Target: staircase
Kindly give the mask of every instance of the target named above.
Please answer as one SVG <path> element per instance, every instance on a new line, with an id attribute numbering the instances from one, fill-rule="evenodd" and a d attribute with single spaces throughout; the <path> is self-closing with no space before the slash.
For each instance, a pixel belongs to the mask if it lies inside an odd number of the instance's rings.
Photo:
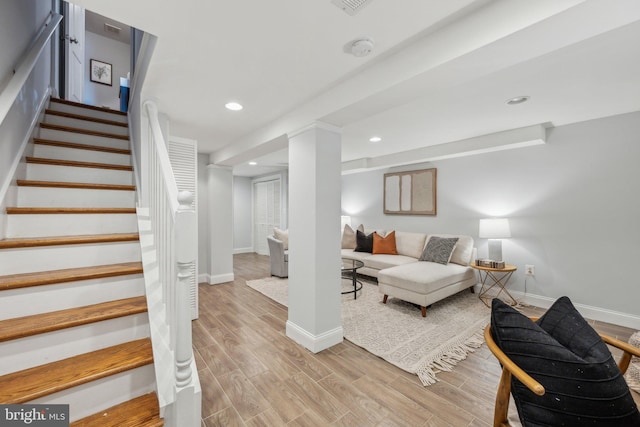
<path id="1" fill-rule="evenodd" d="M 17 206 L 7 207 L 7 237 L 0 241 L 0 404 L 34 403 L 53 404 L 70 404 L 71 426 L 162 426 L 155 389 L 155 377 L 140 249 L 126 115 L 118 112 L 52 98 L 26 161 L 25 169 L 16 183 Z"/>

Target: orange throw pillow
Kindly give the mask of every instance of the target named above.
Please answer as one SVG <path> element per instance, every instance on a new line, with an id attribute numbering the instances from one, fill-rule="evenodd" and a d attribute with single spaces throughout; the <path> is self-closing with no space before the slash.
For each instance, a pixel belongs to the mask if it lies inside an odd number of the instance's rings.
<path id="1" fill-rule="evenodd" d="M 395 231 L 392 231 L 386 235 L 388 236 L 382 237 L 376 233 L 373 234 L 373 254 L 392 254 L 397 255 L 397 252 L 395 236 Z"/>

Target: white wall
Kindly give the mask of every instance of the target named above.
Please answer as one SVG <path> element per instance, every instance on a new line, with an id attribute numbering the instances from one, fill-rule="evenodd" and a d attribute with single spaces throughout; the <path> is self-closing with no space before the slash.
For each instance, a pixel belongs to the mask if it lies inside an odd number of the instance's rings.
<path id="1" fill-rule="evenodd" d="M 212 165 L 207 165 L 208 176 L 209 208 L 209 233 L 210 259 L 209 284 L 215 284 L 234 281 L 233 260 L 233 178 L 231 168 Z"/>
<path id="2" fill-rule="evenodd" d="M 118 110 L 120 109 L 120 100 L 119 96 L 120 84 L 120 77 L 126 77 L 130 69 L 130 45 L 87 31 L 85 35 L 85 63 L 84 102 L 91 105 L 107 107 Z M 112 86 L 102 84 L 90 81 L 90 59 L 95 59 L 104 62 L 112 64 Z"/>
<path id="3" fill-rule="evenodd" d="M 51 47 L 45 47 L 32 72 L 4 120 L 0 124 L 0 213 L 0 238 L 4 237 L 5 223 L 4 207 L 15 203 L 15 193 L 11 191 L 10 185 L 15 173 L 18 169 L 18 161 L 23 153 L 36 117 L 49 93 L 51 78 Z M 0 89 L 13 77 L 13 70 L 31 42 L 46 20 L 51 9 L 51 0 L 4 0 L 0 6 Z"/>
<path id="4" fill-rule="evenodd" d="M 252 179 L 249 177 L 243 177 L 235 176 L 233 179 L 233 207 L 234 253 L 253 252 L 252 231 Z"/>
<path id="5" fill-rule="evenodd" d="M 436 167 L 438 184 L 437 217 L 383 215 L 383 170 L 342 176 L 342 213 L 352 215 L 353 226 L 364 223 L 365 227 L 430 232 L 468 234 L 475 238 L 479 256 L 487 256 L 487 241 L 478 239 L 478 219 L 485 217 L 497 216 L 509 218 L 513 237 L 503 242 L 503 253 L 505 261 L 518 267 L 509 285 L 510 289 L 526 293 L 532 303 L 543 305 L 565 294 L 582 307 L 583 314 L 599 320 L 614 320 L 621 325 L 626 313 L 629 318 L 626 324 L 640 328 L 640 292 L 637 263 L 640 258 L 640 200 L 638 186 L 640 182 L 640 112 L 549 129 L 546 145 L 473 156 L 393 169 L 393 171 Z M 524 280 L 524 264 L 535 264 L 535 277 Z M 615 312 L 608 318 L 607 310 Z"/>
<path id="6" fill-rule="evenodd" d="M 210 270 L 210 251 L 209 210 L 208 172 L 206 167 L 209 163 L 209 155 L 198 153 L 198 174 L 197 178 L 198 190 L 198 267 L 199 282 L 208 282 L 207 274 Z"/>

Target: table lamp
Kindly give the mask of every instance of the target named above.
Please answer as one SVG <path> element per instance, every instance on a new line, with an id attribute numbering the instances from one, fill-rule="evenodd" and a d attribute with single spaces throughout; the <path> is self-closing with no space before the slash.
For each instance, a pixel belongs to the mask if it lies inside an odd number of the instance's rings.
<path id="1" fill-rule="evenodd" d="M 502 239 L 511 237 L 508 219 L 492 218 L 490 219 L 480 219 L 479 226 L 479 237 L 489 239 L 488 244 L 489 259 L 496 261 L 502 261 Z"/>

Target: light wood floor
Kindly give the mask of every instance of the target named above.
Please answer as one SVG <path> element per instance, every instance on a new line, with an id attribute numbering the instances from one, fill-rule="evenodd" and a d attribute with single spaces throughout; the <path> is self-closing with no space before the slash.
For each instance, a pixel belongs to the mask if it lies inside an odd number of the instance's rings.
<path id="1" fill-rule="evenodd" d="M 285 337 L 286 308 L 276 303 L 245 285 L 245 281 L 269 276 L 269 257 L 252 254 L 234 255 L 235 282 L 211 286 L 203 283 L 199 285 L 200 317 L 193 324 L 193 338 L 196 361 L 203 393 L 202 410 L 202 427 L 228 426 L 491 426 L 495 393 L 500 373 L 498 362 L 484 346 L 458 364 L 453 371 L 439 373 L 439 383 L 423 388 L 417 377 L 403 371 L 347 341 L 317 354 L 312 353 Z M 594 327 L 599 331 L 627 341 L 633 330 L 593 321 Z M 525 312 L 529 315 L 541 315 L 542 310 L 531 308 Z M 512 402 L 510 417 L 518 425 L 516 412 Z M 633 393 L 638 404 L 640 399 Z"/>

